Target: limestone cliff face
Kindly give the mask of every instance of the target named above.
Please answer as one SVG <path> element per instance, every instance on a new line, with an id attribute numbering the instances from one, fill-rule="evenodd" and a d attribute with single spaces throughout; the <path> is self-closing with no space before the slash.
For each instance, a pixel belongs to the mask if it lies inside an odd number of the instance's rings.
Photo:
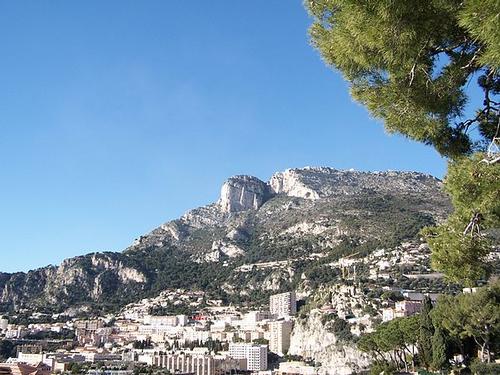
<path id="1" fill-rule="evenodd" d="M 393 192 L 399 189 L 405 190 L 409 193 L 428 193 L 435 190 L 436 185 L 440 182 L 432 176 L 414 172 L 398 172 L 394 171 L 378 172 L 363 172 L 351 170 L 340 170 L 324 167 L 307 167 L 299 169 L 289 169 L 283 172 L 278 172 L 271 177 L 269 184 L 274 193 L 313 200 L 342 195 L 348 196 L 365 193 L 370 191 L 379 192 Z"/>
<path id="2" fill-rule="evenodd" d="M 298 320 L 295 325 L 292 332 L 289 354 L 295 355 L 299 355 L 305 358 L 310 358 L 320 365 L 318 369 L 318 374 L 331 375 L 346 375 L 358 372 L 368 367 L 370 363 L 368 356 L 356 348 L 355 344 L 349 343 L 344 343 L 338 340 L 335 334 L 326 330 L 321 320 L 322 313 L 318 310 L 313 310 L 305 321 Z"/>
<path id="3" fill-rule="evenodd" d="M 307 199 L 317 199 L 320 197 L 318 192 L 313 189 L 312 187 L 308 186 L 307 181 L 304 181 L 301 177 L 301 173 L 297 170 L 290 169 L 283 172 L 276 173 L 272 176 L 269 183 L 272 190 L 274 192 L 277 194 L 284 194 L 290 196 L 302 198 Z"/>
<path id="4" fill-rule="evenodd" d="M 228 242 L 223 240 L 219 240 L 212 243 L 212 251 L 204 255 L 201 259 L 197 259 L 197 261 L 219 262 L 220 261 L 229 258 L 234 258 L 243 256 L 246 252 L 234 244 Z"/>
<path id="5" fill-rule="evenodd" d="M 146 276 L 139 270 L 124 264 L 127 258 L 118 253 L 96 253 L 64 260 L 59 266 L 50 266 L 27 272 L 10 275 L 0 291 L 0 302 L 12 304 L 17 307 L 21 307 L 26 304 L 33 306 L 40 302 L 45 304 L 64 305 L 72 303 L 93 301 L 97 302 L 125 291 L 141 290 L 147 282 Z"/>
<path id="6" fill-rule="evenodd" d="M 186 240 L 193 231 L 223 226 L 230 215 L 250 210 L 258 210 L 272 195 L 269 185 L 255 177 L 242 175 L 229 178 L 222 186 L 219 200 L 215 203 L 204 206 L 187 211 L 181 218 L 163 224 L 149 233 L 136 239 L 126 251 L 137 251 L 143 249 L 159 248 L 171 244 L 179 244 Z M 244 229 L 232 230 L 227 232 L 228 238 L 237 241 L 245 236 Z M 208 260 L 220 259 L 214 256 L 214 254 L 209 254 Z"/>
<path id="7" fill-rule="evenodd" d="M 251 209 L 255 210 L 261 207 L 264 202 L 269 198 L 269 189 L 267 184 L 257 178 L 250 176 L 236 176 L 227 180 L 222 186 L 219 204 L 223 212 L 227 213 L 243 211 Z"/>

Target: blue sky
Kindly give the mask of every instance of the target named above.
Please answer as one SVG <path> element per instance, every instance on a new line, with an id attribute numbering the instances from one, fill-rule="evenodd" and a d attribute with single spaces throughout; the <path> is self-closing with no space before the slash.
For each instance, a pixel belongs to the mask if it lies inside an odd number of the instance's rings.
<path id="1" fill-rule="evenodd" d="M 329 166 L 341 169 L 377 170 L 396 169 L 421 171 L 442 177 L 446 164 L 432 149 L 385 133 L 381 124 L 370 119 L 365 109 L 350 99 L 347 86 L 340 75 L 326 67 L 308 43 L 307 30 L 310 20 L 300 1 L 265 0 L 253 1 L 38 1 L 2 2 L 0 6 L 0 250 L 0 271 L 13 272 L 57 263 L 67 257 L 100 250 L 122 250 L 138 236 L 190 209 L 217 200 L 222 182 L 231 175 L 248 173 L 267 180 L 274 172 L 292 167 Z"/>

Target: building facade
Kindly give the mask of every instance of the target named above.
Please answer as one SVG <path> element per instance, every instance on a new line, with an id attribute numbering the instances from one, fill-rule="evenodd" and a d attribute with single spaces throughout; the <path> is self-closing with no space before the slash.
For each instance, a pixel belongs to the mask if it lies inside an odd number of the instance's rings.
<path id="1" fill-rule="evenodd" d="M 283 317 L 292 316 L 296 314 L 296 295 L 293 291 L 270 296 L 270 312 L 276 317 Z"/>
<path id="2" fill-rule="evenodd" d="M 245 370 L 246 366 L 246 361 L 239 360 L 222 356 L 211 355 L 192 353 L 181 352 L 179 353 L 171 353 L 160 355 L 155 355 L 153 358 L 153 364 L 159 367 L 164 368 L 173 373 L 179 373 L 199 375 L 222 375 L 234 371 Z"/>
<path id="3" fill-rule="evenodd" d="M 293 322 L 289 320 L 278 320 L 269 323 L 269 349 L 270 351 L 280 355 L 287 353 L 290 346 L 290 339 L 293 326 Z"/>
<path id="4" fill-rule="evenodd" d="M 231 343 L 229 346 L 229 353 L 230 357 L 237 359 L 246 359 L 247 365 L 247 370 L 254 371 L 262 371 L 266 370 L 268 366 L 267 359 L 268 349 L 267 345 L 258 345 L 246 343 Z"/>

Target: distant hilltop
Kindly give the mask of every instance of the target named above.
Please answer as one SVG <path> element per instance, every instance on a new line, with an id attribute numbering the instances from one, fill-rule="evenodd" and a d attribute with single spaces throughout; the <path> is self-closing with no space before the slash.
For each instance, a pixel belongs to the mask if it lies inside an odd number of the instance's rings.
<path id="1" fill-rule="evenodd" d="M 220 198 L 215 202 L 189 211 L 179 218 L 162 224 L 151 232 L 139 237 L 123 252 L 96 253 L 68 259 L 57 266 L 50 266 L 25 273 L 0 274 L 0 310 L 17 310 L 27 306 L 40 306 L 62 312 L 79 306 L 83 309 L 115 309 L 146 296 L 155 295 L 168 288 L 180 288 L 204 290 L 226 300 L 250 301 L 255 290 L 261 290 L 263 294 L 285 290 L 291 286 L 299 290 L 305 290 L 314 284 L 306 271 L 311 267 L 320 267 L 319 258 L 328 256 L 334 259 L 346 253 L 366 255 L 382 246 L 398 246 L 404 241 L 418 240 L 418 231 L 424 226 L 443 220 L 451 210 L 448 198 L 441 190 L 441 181 L 432 176 L 415 172 L 363 172 L 322 167 L 304 167 L 275 173 L 267 183 L 253 176 L 242 175 L 231 177 L 222 184 Z M 257 262 L 269 262 L 280 267 L 249 267 Z M 313 259 L 307 259 L 307 269 L 297 267 L 309 254 L 315 254 Z M 251 272 L 241 272 L 245 269 L 255 269 Z"/>
<path id="2" fill-rule="evenodd" d="M 358 172 L 354 170 L 338 170 L 326 167 L 306 167 L 298 169 L 288 169 L 283 172 L 276 173 L 271 177 L 270 181 L 266 183 L 253 176 L 241 175 L 229 178 L 223 185 L 219 202 L 223 211 L 232 212 L 258 208 L 269 198 L 277 194 L 284 194 L 288 196 L 309 199 L 316 199 L 339 195 L 352 195 L 371 189 L 378 191 L 389 191 L 393 189 L 403 188 L 409 191 L 419 191 L 438 181 L 435 177 L 415 172 L 398 172 L 394 171 L 380 172 Z"/>

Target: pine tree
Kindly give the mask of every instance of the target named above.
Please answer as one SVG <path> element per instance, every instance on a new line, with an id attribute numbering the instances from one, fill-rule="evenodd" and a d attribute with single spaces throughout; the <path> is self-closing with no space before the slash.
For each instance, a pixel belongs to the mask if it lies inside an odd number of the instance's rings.
<path id="1" fill-rule="evenodd" d="M 376 0 L 309 0 L 306 4 L 315 21 L 310 30 L 312 43 L 320 52 L 326 62 L 341 71 L 350 84 L 353 97 L 367 107 L 373 115 L 383 120 L 388 131 L 401 133 L 413 139 L 432 145 L 443 155 L 456 156 L 465 154 L 474 147 L 469 131 L 472 124 L 478 124 L 482 137 L 491 140 L 499 117 L 498 100 L 493 100 L 492 95 L 497 95 L 500 88 L 500 78 L 498 70 L 500 66 L 500 2 L 493 0 L 482 1 L 474 0 L 463 2 L 451 0 L 408 1 Z M 465 122 L 460 119 L 467 101 L 467 96 L 464 89 L 471 76 L 479 76 L 477 84 L 484 93 L 484 101 L 478 102 L 478 117 Z"/>
<path id="2" fill-rule="evenodd" d="M 424 234 L 432 250 L 432 264 L 434 268 L 443 272 L 452 280 L 461 282 L 467 285 L 474 286 L 477 280 L 487 278 L 489 268 L 486 259 L 496 239 L 488 237 L 488 229 L 500 227 L 500 163 L 489 165 L 481 162 L 481 156 L 475 156 L 450 163 L 448 173 L 445 182 L 445 188 L 452 198 L 454 211 L 443 225 L 425 229 Z M 473 217 L 480 214 L 481 219 L 474 228 L 465 231 Z"/>
<path id="3" fill-rule="evenodd" d="M 448 363 L 447 352 L 447 342 L 445 336 L 443 332 L 440 328 L 436 328 L 434 334 L 432 338 L 432 367 L 436 370 L 440 370 L 446 368 Z"/>
<path id="4" fill-rule="evenodd" d="M 421 363 L 425 368 L 429 368 L 431 366 L 433 359 L 433 353 L 432 340 L 434 333 L 434 327 L 430 313 L 432 309 L 432 303 L 429 297 L 425 297 L 423 304 L 422 310 L 420 314 L 419 329 L 418 346 L 419 352 L 419 356 Z"/>
<path id="5" fill-rule="evenodd" d="M 472 339 L 476 346 L 475 354 L 479 352 L 479 357 L 481 361 L 489 362 L 492 359 L 491 354 L 493 350 L 500 342 L 500 279 L 488 285 L 480 288 L 474 293 L 466 293 L 455 296 L 443 296 L 433 310 L 432 314 L 435 324 L 445 331 L 452 338 L 463 347 L 468 339 Z"/>

